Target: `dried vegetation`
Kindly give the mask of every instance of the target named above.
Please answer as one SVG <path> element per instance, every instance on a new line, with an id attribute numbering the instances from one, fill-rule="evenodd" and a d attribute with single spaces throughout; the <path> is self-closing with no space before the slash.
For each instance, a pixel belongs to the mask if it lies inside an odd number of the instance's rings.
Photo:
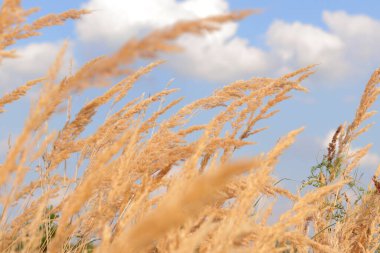
<path id="1" fill-rule="evenodd" d="M 61 68 L 66 45 L 61 50 L 46 76 L 26 83 L 0 99 L 0 111 L 4 115 L 5 107 L 21 98 L 35 85 L 40 85 L 39 97 L 33 104 L 21 131 L 5 156 L 0 168 L 0 252 L 329 252 L 379 252 L 380 220 L 378 171 L 368 189 L 353 206 L 345 191 L 354 182 L 351 174 L 371 146 L 367 146 L 354 152 L 350 150 L 351 142 L 370 127 L 361 124 L 373 115 L 369 110 L 379 93 L 380 70 L 376 70 L 367 84 L 352 124 L 339 126 L 330 144 L 323 162 L 312 169 L 312 174 L 304 184 L 309 191 L 304 194 L 294 194 L 278 186 L 272 173 L 281 155 L 295 140 L 302 128 L 292 131 L 281 138 L 270 151 L 243 160 L 233 161 L 233 152 L 254 142 L 249 141 L 266 128 L 258 128 L 258 124 L 275 115 L 279 111 L 274 109 L 279 103 L 290 98 L 290 92 L 307 90 L 300 83 L 312 73 L 314 66 L 309 66 L 278 78 L 255 78 L 233 82 L 217 90 L 209 96 L 195 101 L 173 112 L 183 98 L 166 101 L 178 90 L 168 88 L 148 97 L 141 97 L 125 102 L 127 94 L 139 79 L 159 66 L 162 62 L 154 62 L 137 70 L 132 70 L 129 65 L 139 58 L 153 58 L 160 52 L 174 52 L 180 50 L 173 40 L 186 33 L 198 35 L 218 29 L 222 23 L 241 19 L 253 12 L 245 11 L 193 21 L 184 21 L 162 30 L 156 31 L 139 40 L 128 41 L 116 52 L 110 56 L 97 58 L 89 62 L 76 72 L 59 80 L 58 72 Z M 17 52 L 7 49 L 18 40 L 36 36 L 41 28 L 61 24 L 68 19 L 77 19 L 90 12 L 83 10 L 72 10 L 59 14 L 45 16 L 29 24 L 25 24 L 27 16 L 38 10 L 22 10 L 19 0 L 4 0 L 0 10 L 0 61 L 17 56 Z M 72 118 L 69 105 L 67 121 L 59 131 L 49 130 L 47 123 L 73 95 L 100 84 L 110 86 L 104 94 L 88 102 Z M 257 205 L 263 196 L 270 197 L 274 204 L 279 195 L 293 201 L 293 207 L 282 214 L 275 224 L 267 223 L 274 207 Z M 120 106 L 92 131 L 83 135 L 99 108 L 110 103 Z M 217 109 L 210 121 L 200 125 L 192 125 L 192 116 L 199 111 Z M 119 82 L 111 85 L 116 76 L 124 78 Z M 30 175 L 38 175 L 37 179 L 30 181 Z"/>

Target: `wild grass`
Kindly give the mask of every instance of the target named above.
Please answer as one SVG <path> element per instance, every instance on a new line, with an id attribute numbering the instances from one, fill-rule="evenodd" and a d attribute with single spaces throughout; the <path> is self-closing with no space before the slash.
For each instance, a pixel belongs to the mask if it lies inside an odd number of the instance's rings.
<path id="1" fill-rule="evenodd" d="M 76 72 L 60 79 L 58 73 L 61 68 L 67 45 L 63 46 L 46 76 L 31 81 L 0 98 L 0 108 L 3 119 L 7 107 L 23 97 L 34 86 L 40 86 L 38 99 L 33 103 L 20 133 L 11 145 L 0 166 L 0 252 L 329 252 L 380 252 L 380 222 L 378 169 L 368 190 L 361 190 L 361 199 L 353 200 L 346 196 L 347 187 L 356 187 L 352 172 L 371 146 L 351 152 L 350 143 L 371 127 L 361 125 L 375 113 L 369 111 L 379 94 L 380 70 L 376 70 L 368 81 L 352 123 L 339 126 L 321 163 L 312 168 L 310 177 L 304 182 L 307 192 L 295 194 L 277 185 L 273 172 L 281 155 L 294 142 L 303 127 L 285 134 L 270 151 L 241 160 L 234 159 L 234 151 L 253 143 L 254 136 L 267 128 L 257 128 L 259 124 L 279 112 L 276 108 L 283 101 L 291 98 L 290 92 L 307 90 L 300 83 L 314 72 L 314 66 L 308 66 L 277 78 L 253 78 L 228 84 L 206 97 L 174 110 L 183 98 L 171 100 L 177 89 L 165 89 L 148 97 L 141 96 L 126 102 L 126 96 L 139 79 L 160 66 L 164 62 L 156 61 L 137 70 L 132 69 L 131 64 L 140 58 L 153 59 L 160 52 L 175 52 L 181 49 L 173 41 L 185 33 L 200 35 L 218 29 L 223 23 L 242 19 L 253 11 L 244 11 L 192 21 L 184 21 L 167 28 L 153 32 L 142 39 L 129 41 L 112 55 L 91 60 Z M 6 58 L 17 57 L 17 52 L 7 49 L 19 40 L 38 35 L 41 28 L 61 24 L 68 19 L 77 19 L 91 12 L 84 10 L 70 10 L 64 13 L 45 16 L 30 24 L 25 23 L 27 17 L 37 9 L 23 10 L 18 0 L 4 0 L 0 12 L 0 62 Z M 72 118 L 70 104 L 71 99 L 92 86 L 109 86 L 105 93 L 88 102 Z M 275 224 L 268 223 L 276 199 L 281 196 L 293 202 L 292 208 L 282 213 Z M 119 105 L 96 129 L 85 132 L 100 107 Z M 60 115 L 66 101 L 68 115 L 61 130 L 50 130 L 47 123 L 55 115 Z M 209 121 L 199 125 L 192 124 L 192 116 L 199 111 L 210 111 L 215 113 Z M 257 204 L 263 196 L 269 196 L 273 203 L 264 208 Z M 112 85 L 114 77 L 122 77 L 121 81 Z"/>

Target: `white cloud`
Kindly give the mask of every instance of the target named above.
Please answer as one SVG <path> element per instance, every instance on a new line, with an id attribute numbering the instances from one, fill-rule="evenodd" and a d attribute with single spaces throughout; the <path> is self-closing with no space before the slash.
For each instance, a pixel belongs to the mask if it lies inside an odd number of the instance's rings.
<path id="1" fill-rule="evenodd" d="M 336 34 L 343 38 L 354 38 L 357 40 L 365 41 L 369 36 L 373 37 L 374 36 L 378 38 L 380 35 L 374 32 L 375 30 L 380 28 L 380 22 L 369 17 L 365 15 L 350 15 L 343 11 L 338 11 L 334 12 L 324 11 L 323 14 L 323 20 L 328 26 L 331 31 Z M 371 40 L 367 40 L 367 42 L 371 42 Z"/>
<path id="2" fill-rule="evenodd" d="M 140 36 L 156 28 L 160 28 L 174 23 L 179 20 L 202 18 L 207 16 L 228 13 L 228 3 L 224 0 L 187 0 L 183 1 L 167 0 L 147 0 L 137 1 L 127 0 L 122 2 L 115 0 L 90 0 L 83 8 L 96 10 L 93 14 L 87 15 L 77 23 L 77 29 L 80 39 L 86 43 L 104 43 L 111 47 L 116 47 L 131 38 Z M 262 72 L 269 68 L 265 53 L 260 49 L 249 46 L 248 41 L 236 36 L 237 24 L 232 22 L 223 26 L 221 30 L 201 37 L 191 36 L 183 36 L 177 42 L 185 49 L 183 53 L 170 57 L 169 65 L 180 72 L 213 81 L 222 81 L 245 77 L 249 74 Z"/>
<path id="3" fill-rule="evenodd" d="M 319 72 L 329 71 L 330 72 L 328 76 L 341 74 L 347 70 L 347 67 L 343 58 L 344 43 L 338 36 L 325 31 L 320 28 L 310 25 L 298 22 L 292 23 L 287 23 L 283 21 L 275 21 L 270 27 L 266 35 L 268 44 L 272 49 L 272 57 L 276 58 L 280 68 L 285 66 L 285 72 L 289 71 L 290 66 L 293 69 L 315 63 L 320 64 L 319 68 Z M 332 66 L 334 66 L 334 72 L 330 71 Z"/>
<path id="4" fill-rule="evenodd" d="M 267 33 L 268 39 L 268 43 L 277 53 L 283 60 L 287 61 L 294 58 L 304 64 L 313 60 L 318 59 L 319 55 L 324 55 L 331 51 L 334 52 L 341 50 L 343 46 L 342 41 L 336 36 L 328 33 L 317 27 L 297 22 L 290 24 L 283 21 L 275 21 L 271 26 Z"/>
<path id="5" fill-rule="evenodd" d="M 80 39 L 85 42 L 100 42 L 105 43 L 111 46 L 119 45 L 132 37 L 139 37 L 155 28 L 159 28 L 170 25 L 179 20 L 194 19 L 228 12 L 228 4 L 223 0 L 189 0 L 178 2 L 174 0 L 142 0 L 138 1 L 132 0 L 126 0 L 122 1 L 116 0 L 91 0 L 82 6 L 90 10 L 95 10 L 92 14 L 84 16 L 77 24 L 77 29 Z"/>
<path id="6" fill-rule="evenodd" d="M 376 20 L 364 15 L 350 15 L 343 11 L 331 12 L 325 11 L 323 14 L 323 19 L 331 31 L 333 33 L 340 37 L 345 44 L 345 51 L 346 61 L 352 63 L 351 70 L 357 70 L 369 68 L 378 67 L 379 63 L 380 52 L 377 47 L 380 43 L 380 34 L 375 31 L 380 30 L 380 21 Z"/>
<path id="7" fill-rule="evenodd" d="M 269 59 L 264 51 L 254 47 L 249 46 L 249 41 L 236 36 L 237 24 L 233 23 L 224 26 L 221 30 L 215 33 L 206 36 L 206 38 L 190 36 L 185 36 L 179 39 L 179 43 L 185 50 L 182 54 L 174 55 L 169 63 L 179 72 L 213 81 L 231 81 L 248 77 L 255 73 L 265 73 L 270 67 Z"/>
<path id="8" fill-rule="evenodd" d="M 30 44 L 20 48 L 16 48 L 18 57 L 14 59 L 4 59 L 0 65 L 0 84 L 1 90 L 9 90 L 24 84 L 26 81 L 31 80 L 45 76 L 49 68 L 52 64 L 62 46 L 62 43 L 36 43 L 34 44 Z M 65 56 L 64 69 L 67 69 L 71 55 L 71 51 L 70 48 Z"/>
<path id="9" fill-rule="evenodd" d="M 248 40 L 238 36 L 237 32 L 238 24 L 234 22 L 224 25 L 221 30 L 203 37 L 189 36 L 183 36 L 177 42 L 185 48 L 184 52 L 170 57 L 169 65 L 178 71 L 187 75 L 213 81 L 221 81 L 225 82 L 255 75 L 279 75 L 313 63 L 319 64 L 317 75 L 325 81 L 341 81 L 347 79 L 351 75 L 360 74 L 363 68 L 367 70 L 375 67 L 380 56 L 380 51 L 376 49 L 380 41 L 380 34 L 373 32 L 380 29 L 380 22 L 364 15 L 350 15 L 342 11 L 332 12 L 325 11 L 322 15 L 327 28 L 326 29 L 313 25 L 297 22 L 290 23 L 278 20 L 273 22 L 265 35 L 268 49 L 264 50 L 251 45 Z M 82 42 L 96 44 L 109 47 L 114 49 L 130 38 L 140 37 L 154 29 L 170 25 L 179 20 L 200 18 L 206 16 L 227 13 L 229 9 L 227 0 L 143 0 L 139 1 L 129 0 L 122 1 L 114 0 L 89 0 L 83 7 L 94 10 L 93 14 L 87 15 L 77 23 L 77 32 Z"/>
<path id="10" fill-rule="evenodd" d="M 358 76 L 364 73 L 367 75 L 366 71 L 376 68 L 379 64 L 380 52 L 377 47 L 380 43 L 380 34 L 373 32 L 380 29 L 380 21 L 376 20 L 364 15 L 350 15 L 343 11 L 338 11 L 334 12 L 324 11 L 322 15 L 324 23 L 328 26 L 326 30 L 316 26 L 297 22 L 291 23 L 287 23 L 283 21 L 275 21 L 268 30 L 267 35 L 267 42 L 271 49 L 272 57 L 277 59 L 280 64 L 279 69 L 284 72 L 313 63 L 319 63 L 317 75 L 328 81 L 340 81 L 347 80 L 352 76 Z M 338 84 L 343 82 L 335 82 Z"/>

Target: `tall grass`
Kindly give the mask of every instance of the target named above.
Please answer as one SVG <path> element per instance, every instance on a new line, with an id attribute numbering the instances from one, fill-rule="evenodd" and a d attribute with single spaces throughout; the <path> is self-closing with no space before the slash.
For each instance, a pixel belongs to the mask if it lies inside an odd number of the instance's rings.
<path id="1" fill-rule="evenodd" d="M 161 60 L 131 71 L 131 63 L 141 58 L 155 58 L 159 52 L 175 52 L 180 49 L 173 41 L 187 32 L 198 35 L 218 29 L 223 23 L 242 19 L 253 12 L 243 11 L 192 21 L 180 22 L 171 27 L 153 32 L 140 40 L 128 41 L 112 55 L 91 60 L 76 72 L 59 80 L 59 74 L 67 45 L 63 46 L 54 63 L 44 77 L 31 81 L 0 98 L 0 110 L 3 115 L 7 106 L 25 96 L 29 89 L 37 85 L 40 92 L 37 100 L 33 103 L 21 131 L 5 156 L 0 168 L 0 252 L 330 252 L 379 252 L 380 246 L 379 230 L 380 216 L 379 202 L 380 183 L 376 178 L 380 171 L 380 166 L 368 188 L 354 206 L 346 193 L 347 187 L 355 185 L 351 174 L 371 146 L 367 146 L 354 152 L 350 151 L 351 142 L 370 128 L 362 123 L 373 115 L 369 110 L 379 95 L 380 70 L 376 70 L 367 84 L 352 123 L 339 126 L 321 163 L 313 168 L 311 176 L 304 183 L 308 192 L 302 195 L 292 193 L 278 186 L 272 173 L 281 155 L 294 141 L 303 128 L 286 133 L 270 151 L 241 160 L 234 160 L 234 152 L 242 147 L 255 144 L 249 140 L 264 129 L 257 125 L 276 114 L 278 104 L 289 98 L 292 91 L 307 91 L 300 83 L 315 71 L 309 66 L 277 78 L 255 78 L 233 82 L 217 90 L 212 94 L 175 110 L 182 98 L 169 100 L 178 90 L 167 88 L 148 97 L 138 97 L 125 103 L 127 94 L 139 79 L 160 66 Z M 27 17 L 37 9 L 23 10 L 18 0 L 4 0 L 0 12 L 0 61 L 6 58 L 16 57 L 16 52 L 7 49 L 19 40 L 38 35 L 41 28 L 61 24 L 68 19 L 77 19 L 84 15 L 92 15 L 86 10 L 73 10 L 43 17 L 30 24 L 25 23 Z M 60 131 L 49 130 L 47 123 L 55 115 L 59 115 L 62 107 L 81 92 L 96 85 L 110 86 L 105 93 L 88 102 L 71 118 L 71 106 L 67 106 L 68 116 Z M 293 202 L 292 208 L 281 214 L 277 223 L 271 224 L 267 222 L 274 206 L 261 207 L 258 203 L 263 196 L 270 196 L 274 203 L 279 195 Z M 119 109 L 111 114 L 95 129 L 83 134 L 100 108 L 111 104 Z M 199 125 L 192 124 L 192 116 L 199 111 L 211 111 L 215 113 L 209 121 Z M 122 77 L 121 81 L 112 85 L 113 77 Z"/>

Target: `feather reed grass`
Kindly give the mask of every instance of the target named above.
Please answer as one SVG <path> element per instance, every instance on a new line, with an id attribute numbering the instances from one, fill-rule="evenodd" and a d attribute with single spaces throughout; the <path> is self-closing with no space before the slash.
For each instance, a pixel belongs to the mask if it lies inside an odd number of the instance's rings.
<path id="1" fill-rule="evenodd" d="M 379 184 L 375 173 L 373 184 L 353 206 L 345 193 L 346 187 L 353 182 L 352 173 L 360 160 L 370 150 L 370 146 L 351 152 L 351 142 L 368 130 L 371 125 L 359 127 L 375 113 L 368 111 L 379 95 L 380 70 L 376 70 L 367 84 L 353 121 L 338 127 L 329 146 L 319 174 L 311 176 L 305 183 L 315 188 L 304 194 L 295 194 L 279 186 L 273 172 L 281 155 L 294 141 L 303 128 L 292 131 L 279 140 L 273 148 L 266 152 L 244 160 L 234 160 L 234 151 L 253 144 L 254 137 L 267 129 L 257 125 L 279 113 L 278 105 L 291 97 L 291 92 L 308 91 L 300 83 L 314 73 L 314 64 L 277 78 L 252 78 L 227 84 L 210 95 L 176 109 L 183 98 L 168 99 L 176 95 L 177 89 L 165 89 L 148 97 L 143 96 L 124 102 L 128 93 L 140 78 L 159 67 L 162 61 L 156 61 L 137 70 L 131 69 L 131 63 L 141 58 L 154 58 L 161 52 L 175 52 L 180 49 L 173 41 L 185 33 L 200 35 L 217 30 L 224 23 L 239 20 L 255 12 L 244 11 L 197 20 L 180 22 L 171 27 L 156 31 L 139 40 L 128 41 L 112 55 L 91 60 L 75 73 L 58 81 L 58 74 L 67 45 L 65 44 L 45 77 L 31 81 L 0 98 L 0 111 L 23 97 L 36 84 L 41 83 L 39 98 L 35 101 L 20 133 L 0 165 L 0 252 L 255 252 L 380 252 Z M 60 14 L 48 15 L 26 25 L 26 18 L 38 9 L 24 10 L 18 0 L 4 0 L 0 10 L 0 60 L 17 56 L 17 52 L 6 50 L 18 40 L 39 35 L 38 30 L 89 14 L 87 10 L 70 10 Z M 47 123 L 53 116 L 60 118 L 60 107 L 80 92 L 97 85 L 111 85 L 105 93 L 88 102 L 72 118 L 70 108 L 61 130 L 49 130 Z M 268 220 L 279 197 L 288 199 L 294 206 L 281 214 L 277 222 L 270 224 Z M 109 106 L 119 108 L 93 129 L 84 135 L 99 108 Z M 191 119 L 197 111 L 214 111 L 218 109 L 210 120 L 199 125 L 193 125 Z M 267 206 L 258 205 L 262 198 L 271 199 L 271 204 Z M 112 77 L 123 76 L 121 81 L 112 86 Z"/>

